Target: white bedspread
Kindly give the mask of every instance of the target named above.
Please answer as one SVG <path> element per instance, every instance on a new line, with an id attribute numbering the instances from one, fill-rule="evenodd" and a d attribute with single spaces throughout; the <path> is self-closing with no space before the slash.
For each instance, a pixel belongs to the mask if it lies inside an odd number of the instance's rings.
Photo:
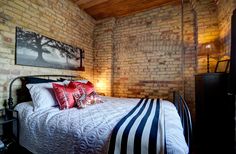
<path id="1" fill-rule="evenodd" d="M 79 109 L 75 108 L 64 110 L 59 110 L 59 108 L 53 107 L 34 112 L 33 107 L 31 102 L 21 103 L 17 105 L 15 109 L 19 111 L 20 131 L 20 144 L 35 154 L 65 154 L 86 153 L 103 154 L 107 153 L 108 149 L 111 132 L 120 119 L 124 116 L 138 103 L 139 99 L 116 98 L 108 97 L 102 97 L 104 103 L 89 106 L 84 109 Z M 165 112 L 165 124 L 166 140 L 167 154 L 184 154 L 188 153 L 188 148 L 183 135 L 183 131 L 177 111 L 173 104 L 167 101 L 162 101 Z"/>

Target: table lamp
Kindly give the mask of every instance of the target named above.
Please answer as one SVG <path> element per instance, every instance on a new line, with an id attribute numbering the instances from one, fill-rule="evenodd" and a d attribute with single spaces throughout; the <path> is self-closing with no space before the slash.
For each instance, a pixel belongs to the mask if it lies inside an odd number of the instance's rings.
<path id="1" fill-rule="evenodd" d="M 218 50 L 216 49 L 216 45 L 213 43 L 212 42 L 208 43 L 202 44 L 202 48 L 201 46 L 199 53 L 198 52 L 198 56 L 207 56 L 207 73 L 211 72 L 210 71 L 210 58 L 211 58 L 216 55 Z"/>

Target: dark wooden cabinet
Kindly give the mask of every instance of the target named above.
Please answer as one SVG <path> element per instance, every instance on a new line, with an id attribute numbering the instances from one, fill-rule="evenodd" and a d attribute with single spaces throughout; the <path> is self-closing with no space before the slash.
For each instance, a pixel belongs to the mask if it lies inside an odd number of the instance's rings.
<path id="1" fill-rule="evenodd" d="M 229 146 L 230 146 L 232 139 L 232 112 L 234 112 L 234 109 L 232 105 L 232 101 L 230 101 L 227 93 L 228 83 L 228 73 L 207 73 L 205 74 L 199 74 L 195 76 L 195 80 L 196 106 L 196 128 L 195 132 L 196 144 L 198 153 L 203 154 L 221 154 L 225 153 L 229 154 L 232 152 Z"/>
<path id="2" fill-rule="evenodd" d="M 0 149 L 0 154 L 6 154 L 15 153 L 13 151 L 18 144 L 18 133 L 19 135 L 18 128 L 18 112 L 14 110 L 8 109 L 0 109 L 0 126 L 2 130 L 1 131 L 0 139 L 2 143 L 1 145 L 2 145 Z M 17 129 L 16 130 L 16 134 L 13 133 L 13 128 Z"/>

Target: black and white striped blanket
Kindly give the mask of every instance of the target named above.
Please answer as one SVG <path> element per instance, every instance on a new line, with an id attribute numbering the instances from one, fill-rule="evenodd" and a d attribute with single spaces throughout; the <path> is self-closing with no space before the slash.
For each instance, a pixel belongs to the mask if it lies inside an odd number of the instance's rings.
<path id="1" fill-rule="evenodd" d="M 164 146 L 165 148 L 164 139 L 164 111 L 160 102 L 162 100 L 158 99 L 154 100 L 155 99 L 151 99 L 145 98 L 147 99 L 141 99 L 137 105 L 124 117 L 119 121 L 113 130 L 110 142 L 109 150 L 109 154 L 164 154 Z"/>

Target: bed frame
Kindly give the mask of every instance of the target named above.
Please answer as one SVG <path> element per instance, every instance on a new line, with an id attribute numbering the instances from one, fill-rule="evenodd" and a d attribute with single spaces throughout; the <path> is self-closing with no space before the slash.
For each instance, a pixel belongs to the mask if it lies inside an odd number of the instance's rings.
<path id="1" fill-rule="evenodd" d="M 28 88 L 27 90 L 25 78 L 29 77 L 33 77 L 46 79 L 50 79 L 61 78 L 61 77 L 66 78 L 72 80 L 74 78 L 82 78 L 81 76 L 65 75 L 31 75 L 29 76 L 19 76 L 11 80 L 10 84 L 9 85 L 9 90 L 8 107 L 11 109 L 13 109 L 15 106 L 16 105 L 21 102 L 28 101 L 30 100 L 26 99 L 29 97 L 27 96 L 28 97 L 23 97 L 23 93 L 25 95 L 29 95 Z M 18 80 L 20 80 L 22 84 L 20 88 L 16 90 L 17 100 L 14 102 L 17 104 L 13 105 L 14 104 L 12 95 L 12 91 L 13 83 Z M 21 97 L 18 97 L 19 96 Z"/>
<path id="2" fill-rule="evenodd" d="M 15 106 L 16 105 L 21 102 L 28 101 L 23 95 L 29 95 L 28 89 L 26 87 L 25 77 L 34 77 L 48 79 L 63 78 L 61 77 L 66 78 L 71 80 L 74 78 L 79 78 L 84 79 L 84 78 L 80 76 L 66 75 L 31 75 L 29 76 L 20 76 L 15 78 L 11 80 L 9 87 L 9 91 L 8 106 L 9 109 L 14 109 Z M 191 115 L 188 107 L 186 102 L 181 95 L 177 92 L 173 92 L 173 101 L 172 101 L 177 109 L 179 115 L 181 120 L 182 125 L 184 130 L 184 134 L 187 145 L 188 144 L 190 150 L 191 139 L 192 131 L 192 126 Z M 12 105 L 14 104 L 13 102 L 12 91 L 13 83 L 17 80 L 21 80 L 22 84 L 22 86 L 17 91 L 17 96 L 21 96 L 16 98 L 18 99 L 17 100 L 15 105 Z"/>

